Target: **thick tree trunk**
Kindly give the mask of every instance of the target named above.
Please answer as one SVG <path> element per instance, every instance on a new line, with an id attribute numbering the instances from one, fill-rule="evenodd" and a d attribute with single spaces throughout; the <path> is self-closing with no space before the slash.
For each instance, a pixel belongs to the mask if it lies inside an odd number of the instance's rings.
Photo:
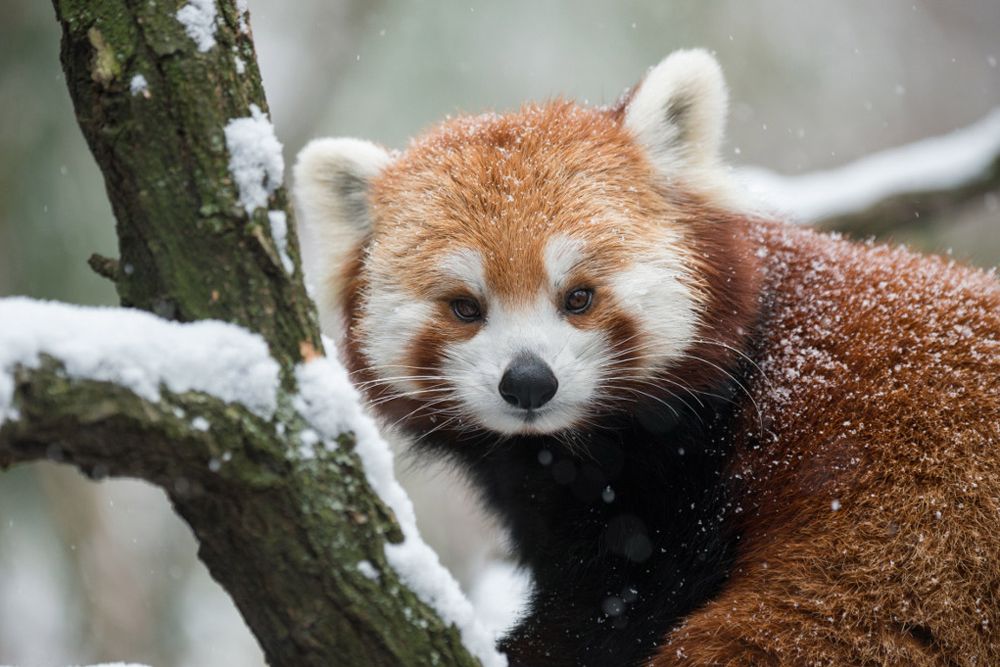
<path id="1" fill-rule="evenodd" d="M 167 318 L 185 321 L 210 318 L 233 322 L 263 334 L 282 366 L 299 361 L 302 342 L 322 350 L 312 307 L 299 280 L 290 280 L 283 269 L 278 247 L 270 231 L 267 209 L 285 211 L 285 188 L 276 187 L 267 206 L 247 215 L 228 167 L 230 157 L 223 130 L 230 119 L 252 116 L 251 105 L 268 112 L 248 27 L 248 16 L 241 15 L 232 1 L 202 3 L 218 7 L 217 19 L 209 26 L 216 44 L 202 53 L 176 16 L 183 3 L 121 0 L 55 0 L 55 7 L 63 32 L 61 60 L 80 126 L 105 177 L 106 188 L 116 217 L 121 257 L 114 277 L 123 305 L 145 309 Z M 298 272 L 294 225 L 289 225 L 288 242 Z M 110 270 L 105 262 L 101 270 L 106 276 Z"/>
<path id="2" fill-rule="evenodd" d="M 281 370 L 276 415 L 269 420 L 201 393 L 172 394 L 164 390 L 159 401 L 149 401 L 113 383 L 68 377 L 59 358 L 16 369 L 12 405 L 18 416 L 6 421 L 0 404 L 0 466 L 47 458 L 70 463 L 91 476 L 124 475 L 142 478 L 163 487 L 198 539 L 201 559 L 236 603 L 273 666 L 477 665 L 462 644 L 458 633 L 404 585 L 387 561 L 384 546 L 404 540 L 396 519 L 370 487 L 348 432 L 339 436 L 337 447 L 319 448 L 307 457 L 298 454 L 309 425 L 295 406 L 295 369 L 323 351 L 314 308 L 303 287 L 294 228 L 283 188 L 276 182 L 266 204 L 247 212 L 231 173 L 224 129 L 231 120 L 267 111 L 246 16 L 233 0 L 192 2 L 193 9 L 218 13 L 203 26 L 215 45 L 196 44 L 176 15 L 183 3 L 130 0 L 55 0 L 56 13 L 63 30 L 62 62 L 81 128 L 102 171 L 117 220 L 121 259 L 93 258 L 94 269 L 114 279 L 123 304 L 182 321 L 213 319 L 231 322 L 262 335 Z M 287 216 L 287 239 L 273 237 L 268 211 Z M 380 573 L 376 579 L 356 566 L 364 559 Z M 290 274 L 282 255 L 287 251 L 295 268 Z"/>

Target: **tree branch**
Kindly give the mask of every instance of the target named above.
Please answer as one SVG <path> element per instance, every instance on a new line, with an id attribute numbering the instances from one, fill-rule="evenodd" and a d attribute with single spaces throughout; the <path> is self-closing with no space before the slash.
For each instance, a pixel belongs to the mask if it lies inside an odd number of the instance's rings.
<path id="1" fill-rule="evenodd" d="M 764 201 L 801 222 L 858 236 L 883 236 L 901 228 L 909 229 L 949 223 L 958 210 L 990 193 L 1000 193 L 1000 109 L 996 109 L 978 122 L 949 134 L 882 151 L 836 169 L 790 177 L 755 168 L 742 168 L 739 177 Z"/>
<path id="2" fill-rule="evenodd" d="M 250 330 L 225 329 L 220 323 L 177 325 L 133 311 L 94 310 L 0 299 L 0 466 L 53 457 L 94 476 L 129 475 L 161 485 L 200 543 L 199 556 L 237 605 L 273 666 L 478 665 L 461 641 L 482 639 L 471 624 L 452 625 L 455 605 L 432 608 L 426 603 L 461 598 L 455 582 L 439 572 L 432 584 L 414 594 L 402 554 L 425 556 L 407 505 L 385 503 L 371 488 L 373 479 L 386 487 L 383 470 L 374 475 L 361 461 L 383 444 L 360 416 L 355 395 L 346 391 L 346 379 L 318 383 L 310 398 L 302 392 L 300 379 L 323 375 L 313 369 L 336 369 L 325 358 L 314 310 L 303 286 L 295 231 L 280 182 L 283 168 L 270 125 L 246 17 L 232 0 L 188 3 L 123 0 L 54 0 L 63 33 L 62 62 L 80 125 L 102 172 L 116 217 L 121 257 L 116 271 L 112 262 L 96 261 L 102 272 L 115 280 L 123 304 L 181 321 L 220 319 Z M 489 641 L 476 646 L 477 655 L 493 666 L 504 663 Z M 346 403 L 323 404 L 328 395 L 344 395 Z M 254 352 L 262 339 L 271 352 Z M 216 374 L 237 379 L 220 385 Z M 425 557 L 424 569 L 441 569 Z"/>
<path id="3" fill-rule="evenodd" d="M 828 217 L 817 221 L 815 225 L 824 229 L 840 231 L 855 237 L 884 236 L 901 229 L 923 229 L 952 224 L 957 213 L 967 206 L 991 193 L 1000 194 L 1000 150 L 996 157 L 987 168 L 957 186 L 922 190 L 916 190 L 888 196 L 863 210 Z"/>
<path id="4" fill-rule="evenodd" d="M 407 587 L 390 564 L 385 546 L 405 541 L 397 519 L 368 485 L 368 476 L 355 451 L 356 439 L 350 430 L 335 435 L 300 411 L 303 394 L 285 395 L 274 375 L 269 384 L 278 392 L 274 417 L 260 416 L 268 408 L 254 407 L 261 360 L 242 350 L 257 337 L 216 323 L 178 325 L 137 312 L 97 309 L 0 299 L 0 319 L 11 327 L 0 332 L 0 466 L 45 459 L 68 463 L 97 479 L 108 475 L 140 477 L 164 489 L 199 541 L 201 559 L 237 604 L 273 665 L 477 665 L 464 647 L 456 627 L 449 627 Z M 206 391 L 170 391 L 222 345 L 236 347 L 245 366 L 227 368 L 233 379 L 246 378 L 244 395 L 230 395 L 228 403 L 210 392 L 230 393 L 226 383 L 205 385 Z M 149 372 L 165 368 L 155 400 L 149 399 Z M 101 326 L 122 331 L 110 343 L 94 339 Z M 167 360 L 160 359 L 166 342 L 175 342 L 177 352 Z M 357 566 L 366 560 L 377 577 Z M 348 421 L 353 430 L 365 427 Z"/>

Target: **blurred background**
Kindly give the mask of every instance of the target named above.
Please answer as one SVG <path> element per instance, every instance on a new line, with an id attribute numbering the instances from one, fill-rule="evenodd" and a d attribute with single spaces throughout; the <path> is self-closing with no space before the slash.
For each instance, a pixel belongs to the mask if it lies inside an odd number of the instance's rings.
<path id="1" fill-rule="evenodd" d="M 671 49 L 699 46 L 715 50 L 731 86 L 732 104 L 726 154 L 736 165 L 757 165 L 791 175 L 838 166 L 875 151 L 969 125 L 1000 105 L 1000 3 L 994 0 L 779 1 L 620 0 L 511 0 L 507 2 L 403 0 L 250 0 L 253 30 L 273 118 L 289 164 L 305 141 L 316 135 L 356 135 L 402 149 L 409 137 L 448 113 L 513 108 L 525 100 L 562 96 L 597 104 L 611 102 Z M 254 666 L 264 662 L 237 612 L 196 558 L 196 543 L 158 489 L 135 481 L 88 482 L 70 469 L 38 464 L 0 473 L 0 664 L 42 667 L 120 660 L 163 666 Z M 58 60 L 58 30 L 50 4 L 38 0 L 4 0 L 0 37 L 0 296 L 16 294 L 88 304 L 116 304 L 113 287 L 86 268 L 89 253 L 116 254 L 113 220 L 99 173 L 76 124 Z M 508 623 L 524 582 L 503 567 L 503 536 L 478 512 L 475 497 L 445 469 L 415 467 L 403 459 L 397 464 L 419 510 L 421 530 L 494 624 Z M 948 224 L 895 233 L 897 239 L 988 267 L 1000 261 L 1000 218 L 995 195 L 958 210 Z"/>

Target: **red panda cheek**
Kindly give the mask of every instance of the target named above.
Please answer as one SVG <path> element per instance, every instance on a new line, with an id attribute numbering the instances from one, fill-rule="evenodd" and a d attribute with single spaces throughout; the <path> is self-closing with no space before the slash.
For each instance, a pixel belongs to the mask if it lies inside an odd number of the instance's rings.
<path id="1" fill-rule="evenodd" d="M 598 326 L 604 334 L 611 352 L 616 358 L 615 367 L 635 365 L 628 363 L 628 359 L 637 355 L 641 355 L 641 333 L 637 320 L 618 308 L 609 308 L 598 320 Z"/>
<path id="2" fill-rule="evenodd" d="M 614 367 L 622 367 L 636 364 L 625 363 L 629 357 L 641 355 L 642 336 L 639 322 L 617 303 L 605 299 L 595 305 L 594 309 L 582 315 L 572 316 L 571 321 L 579 329 L 601 334 L 605 341 L 611 354 L 621 358 L 611 365 Z"/>
<path id="3" fill-rule="evenodd" d="M 440 372 L 446 348 L 451 345 L 465 341 L 473 337 L 480 327 L 473 323 L 457 322 L 447 307 L 439 320 L 428 324 L 416 335 L 407 347 L 405 358 L 405 363 L 412 368 L 406 369 L 405 375 L 436 376 Z M 414 383 L 424 388 L 440 387 L 441 381 L 430 378 L 418 380 Z"/>
<path id="4" fill-rule="evenodd" d="M 407 368 L 405 374 L 418 376 L 423 378 L 437 375 L 442 359 L 444 348 L 447 342 L 439 327 L 428 325 L 410 343 L 405 355 L 406 363 L 412 368 Z M 440 384 L 433 380 L 421 379 L 413 383 L 423 388 L 427 388 Z"/>
<path id="5" fill-rule="evenodd" d="M 638 321 L 628 313 L 616 300 L 604 296 L 596 298 L 593 307 L 583 314 L 570 316 L 572 323 L 578 328 L 591 331 L 599 330 L 603 332 L 609 344 L 616 347 L 635 337 L 639 330 Z"/>

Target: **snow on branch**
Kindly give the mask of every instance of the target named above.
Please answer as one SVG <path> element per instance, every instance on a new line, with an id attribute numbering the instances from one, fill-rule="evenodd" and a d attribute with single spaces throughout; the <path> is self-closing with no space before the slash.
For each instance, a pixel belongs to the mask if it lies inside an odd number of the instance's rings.
<path id="1" fill-rule="evenodd" d="M 442 619 L 458 628 L 466 648 L 486 667 L 506 667 L 507 659 L 495 650 L 493 635 L 477 617 L 474 609 L 451 574 L 441 563 L 436 553 L 420 537 L 412 503 L 393 473 L 393 454 L 372 420 L 360 407 L 361 398 L 351 383 L 344 367 L 326 357 L 299 366 L 295 372 L 300 390 L 294 401 L 296 409 L 327 439 L 335 438 L 347 429 L 355 435 L 356 443 L 355 450 L 362 462 L 369 484 L 376 493 L 392 510 L 405 538 L 398 544 L 385 542 L 385 556 L 402 580 L 425 603 L 435 609 Z M 376 573 L 366 561 L 358 566 L 369 577 Z M 334 349 L 333 341 L 325 341 L 327 349 Z"/>
<path id="2" fill-rule="evenodd" d="M 1000 156 L 1000 107 L 976 123 L 951 133 L 876 153 L 839 168 L 796 176 L 783 176 L 762 168 L 746 167 L 737 170 L 736 175 L 749 191 L 764 204 L 775 208 L 803 224 L 855 214 L 895 197 L 912 193 L 929 193 L 957 188 L 987 177 L 991 168 Z"/>
<path id="3" fill-rule="evenodd" d="M 215 46 L 216 42 L 215 38 L 217 11 L 215 0 L 191 0 L 191 2 L 185 5 L 176 13 L 176 17 L 184 26 L 186 33 L 197 44 L 199 52 L 206 52 Z"/>
<path id="4" fill-rule="evenodd" d="M 227 148 L 230 155 L 229 170 L 238 189 L 240 203 L 250 215 L 257 207 L 265 207 L 274 191 L 282 185 L 284 173 L 284 164 L 282 154 L 282 145 L 276 137 L 273 125 L 257 105 L 250 104 L 250 116 L 231 119 L 224 129 Z"/>
<path id="5" fill-rule="evenodd" d="M 43 354 L 58 359 L 69 378 L 112 382 L 151 402 L 159 401 L 161 386 L 178 395 L 189 391 L 203 392 L 228 403 L 238 403 L 260 417 L 269 418 L 274 413 L 279 382 L 279 366 L 272 358 L 262 337 L 230 324 L 212 321 L 183 324 L 167 321 L 142 311 L 106 308 L 91 308 L 19 298 L 8 298 L 0 301 L 0 426 L 7 417 L 16 417 L 13 406 L 13 372 L 17 367 L 38 368 Z"/>
<path id="6" fill-rule="evenodd" d="M 507 659 L 493 648 L 493 635 L 480 623 L 458 584 L 418 533 L 413 505 L 394 476 L 392 452 L 372 420 L 361 408 L 360 397 L 340 364 L 323 356 L 301 364 L 295 369 L 298 391 L 283 398 L 278 367 L 262 337 L 231 324 L 209 320 L 186 324 L 167 321 L 142 311 L 107 308 L 90 308 L 18 298 L 0 299 L 0 427 L 20 417 L 14 404 L 15 374 L 19 369 L 40 369 L 46 356 L 57 364 L 57 374 L 68 379 L 111 383 L 152 404 L 160 402 L 162 388 L 177 396 L 191 391 L 205 393 L 225 403 L 239 405 L 267 421 L 280 420 L 273 430 L 300 446 L 286 448 L 285 456 L 295 465 L 309 466 L 321 453 L 337 452 L 344 434 L 350 434 L 367 481 L 398 522 L 403 538 L 399 543 L 384 541 L 384 559 L 406 585 L 447 624 L 456 626 L 467 649 L 485 667 L 505 667 Z M 366 559 L 353 565 L 369 580 L 380 581 L 379 571 Z M 189 477 L 219 471 L 219 462 L 194 472 L 184 471 Z M 197 416 L 189 430 L 207 432 L 208 422 Z M 275 415 L 278 402 L 294 407 L 293 413 Z M 62 445 L 69 460 L 76 460 L 72 441 Z M 94 455 L 88 452 L 86 459 L 92 465 Z M 84 428 L 85 419 L 72 428 Z M 0 454 L 5 440 L 0 436 Z"/>

